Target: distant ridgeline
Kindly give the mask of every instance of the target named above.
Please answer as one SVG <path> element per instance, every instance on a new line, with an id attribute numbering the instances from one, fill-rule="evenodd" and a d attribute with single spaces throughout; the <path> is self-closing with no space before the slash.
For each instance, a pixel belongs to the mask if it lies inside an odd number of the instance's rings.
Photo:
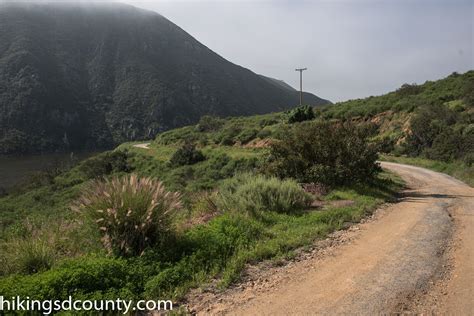
<path id="1" fill-rule="evenodd" d="M 120 4 L 24 4 L 0 4 L 0 154 L 109 147 L 128 140 L 152 138 L 157 132 L 197 122 L 202 115 L 235 116 L 281 111 L 298 104 L 298 92 L 281 81 L 261 76 L 228 61 L 213 52 L 177 26 L 159 14 Z M 305 103 L 312 105 L 322 105 L 330 102 L 306 92 Z"/>

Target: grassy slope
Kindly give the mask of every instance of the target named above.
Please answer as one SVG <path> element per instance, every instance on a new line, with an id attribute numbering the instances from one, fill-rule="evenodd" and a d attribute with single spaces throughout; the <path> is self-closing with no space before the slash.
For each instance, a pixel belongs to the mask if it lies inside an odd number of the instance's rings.
<path id="1" fill-rule="evenodd" d="M 326 237 L 329 233 L 344 227 L 349 223 L 357 222 L 372 211 L 381 203 L 391 199 L 400 186 L 397 182 L 380 180 L 377 187 L 364 187 L 342 188 L 334 191 L 323 199 L 327 200 L 350 199 L 354 201 L 354 205 L 342 207 L 332 207 L 324 211 L 312 210 L 293 215 L 268 212 L 260 219 L 242 216 L 222 215 L 215 218 L 206 224 L 196 226 L 181 232 L 172 248 L 175 250 L 172 255 L 149 255 L 142 258 L 126 260 L 116 259 L 101 259 L 97 263 L 97 257 L 58 262 L 52 270 L 29 276 L 12 276 L 2 279 L 0 283 L 0 292 L 4 295 L 27 295 L 38 298 L 54 297 L 58 298 L 75 292 L 75 296 L 93 298 L 111 296 L 121 293 L 122 297 L 168 297 L 179 298 L 191 287 L 199 286 L 208 282 L 214 277 L 218 276 L 220 286 L 226 286 L 238 279 L 245 264 L 271 258 L 276 263 L 283 259 L 291 257 L 297 248 L 311 245 L 314 240 Z M 109 282 L 108 268 L 116 265 L 124 267 L 115 272 L 118 277 L 128 281 L 133 280 L 133 286 L 127 283 L 120 283 L 104 289 L 81 285 L 81 278 L 103 278 L 105 283 Z M 89 267 L 91 276 L 84 271 L 85 266 Z M 66 285 L 57 287 L 57 283 Z"/>
<path id="2" fill-rule="evenodd" d="M 227 166 L 227 171 L 242 162 L 235 163 L 235 159 L 242 159 L 246 156 L 252 156 L 256 152 L 236 147 L 220 146 L 224 143 L 232 144 L 236 142 L 244 143 L 250 138 L 277 137 L 285 118 L 283 112 L 249 117 L 237 117 L 224 120 L 218 132 L 198 132 L 194 125 L 162 133 L 153 144 L 150 151 L 132 148 L 130 144 L 124 144 L 119 148 L 128 148 L 137 153 L 134 164 L 138 173 L 162 178 L 171 189 L 181 190 L 188 186 L 193 190 L 215 187 L 219 178 L 224 178 L 229 175 L 217 174 L 215 166 Z M 405 125 L 416 106 L 441 102 L 451 107 L 459 105 L 466 93 L 465 88 L 466 82 L 474 77 L 474 71 L 460 75 L 452 75 L 444 79 L 422 85 L 417 93 L 408 93 L 403 90 L 380 96 L 343 102 L 324 108 L 321 114 L 325 119 L 337 118 L 378 117 L 381 121 L 381 135 L 398 139 L 403 138 Z M 62 217 L 66 212 L 67 204 L 79 191 L 84 180 L 80 174 L 69 174 L 59 177 L 55 184 L 28 191 L 20 197 L 16 196 L 3 198 L 0 204 L 2 215 L 0 222 L 1 229 L 12 224 L 16 218 L 23 218 L 27 215 L 35 217 L 39 214 L 54 214 Z M 191 168 L 186 167 L 170 170 L 165 163 L 177 147 L 177 143 L 186 138 L 208 145 L 204 150 L 214 158 L 207 162 Z M 461 175 L 466 179 L 473 172 L 451 171 L 452 176 Z M 392 114 L 379 116 L 387 111 L 392 111 Z M 404 160 L 415 163 L 420 160 Z M 438 166 L 438 170 L 450 170 Z M 460 164 L 454 163 L 453 169 Z"/>
<path id="3" fill-rule="evenodd" d="M 70 280 L 71 288 L 60 287 L 47 294 L 59 297 L 75 287 L 80 289 L 78 293 L 86 297 L 102 297 L 115 291 L 134 297 L 153 297 L 167 295 L 179 297 L 190 287 L 205 283 L 218 276 L 220 284 L 224 286 L 237 279 L 245 263 L 266 259 L 278 260 L 290 256 L 296 248 L 307 245 L 350 222 L 356 222 L 384 201 L 390 200 L 400 187 L 400 183 L 380 180 L 375 186 L 343 188 L 334 191 L 324 199 L 350 199 L 356 201 L 353 205 L 341 208 L 333 207 L 323 211 L 310 211 L 292 215 L 269 212 L 262 218 L 234 217 L 226 214 L 215 217 L 210 222 L 191 226 L 181 224 L 191 222 L 207 211 L 198 208 L 193 200 L 200 192 L 217 188 L 222 180 L 231 177 L 235 171 L 251 171 L 264 162 L 262 158 L 266 150 L 262 148 L 247 148 L 240 146 L 256 138 L 278 137 L 286 120 L 283 112 L 243 118 L 231 118 L 217 122 L 218 128 L 207 132 L 193 125 L 160 134 L 148 150 L 133 147 L 133 143 L 122 144 L 118 149 L 128 149 L 133 154 L 129 161 L 137 174 L 160 178 L 169 189 L 183 191 L 186 207 L 176 223 L 178 234 L 172 248 L 172 254 L 160 249 L 148 256 L 128 260 L 105 258 L 94 235 L 78 226 L 72 234 L 64 232 L 63 248 L 55 252 L 56 260 L 52 270 L 30 276 L 11 276 L 0 280 L 0 294 L 36 293 L 38 298 L 45 293 L 38 286 L 58 282 L 69 276 L 84 270 L 84 266 L 92 265 L 98 274 L 91 277 L 108 279 L 97 271 L 106 272 L 109 266 L 116 266 L 119 279 L 129 281 L 106 283 L 108 288 L 92 287 L 84 288 Z M 52 227 L 69 227 L 77 216 L 67 208 L 89 179 L 76 167 L 56 177 L 49 183 L 0 199 L 2 247 L 6 247 L 12 240 L 33 238 Z M 440 81 L 427 83 L 416 94 L 395 92 L 379 97 L 344 102 L 322 110 L 321 116 L 328 119 L 372 117 L 390 109 L 394 114 L 386 119 L 387 131 L 402 136 L 401 127 L 392 124 L 402 124 L 409 116 L 414 107 L 428 102 L 441 102 L 449 106 L 458 106 L 462 95 L 466 78 L 474 76 L 472 72 L 459 76 L 452 76 Z M 172 167 L 168 163 L 169 158 L 186 138 L 199 144 L 208 159 L 191 166 Z M 456 175 L 460 174 L 453 165 L 434 163 L 416 159 L 403 162 L 419 164 Z M 29 225 L 38 226 L 34 235 L 24 227 Z M 78 256 L 83 259 L 64 260 L 72 256 Z M 85 238 L 93 241 L 88 243 L 81 243 Z"/>
<path id="4" fill-rule="evenodd" d="M 327 106 L 323 116 L 329 118 L 353 118 L 359 116 L 372 116 L 386 111 L 403 112 L 411 112 L 418 107 L 437 103 L 444 104 L 448 106 L 455 106 L 456 102 L 461 100 L 469 93 L 467 83 L 474 80 L 474 71 L 469 71 L 463 74 L 454 74 L 440 80 L 434 81 L 427 81 L 423 84 L 416 87 L 414 90 L 400 88 L 396 91 L 379 96 L 371 96 L 367 98 L 351 100 L 338 103 L 333 106 Z"/>
<path id="5" fill-rule="evenodd" d="M 252 170 L 260 165 L 267 149 L 221 145 L 224 141 L 240 142 L 250 134 L 264 132 L 264 136 L 275 135 L 286 119 L 281 113 L 245 118 L 234 118 L 226 120 L 218 131 L 200 132 L 194 127 L 187 127 L 164 133 L 153 142 L 148 150 L 134 147 L 132 143 L 124 143 L 119 149 L 127 149 L 131 154 L 130 162 L 136 173 L 162 179 L 168 188 L 183 192 L 186 207 L 175 222 L 177 234 L 165 250 L 160 248 L 144 257 L 124 260 L 105 257 L 97 236 L 83 225 L 74 225 L 78 216 L 69 210 L 69 204 L 89 181 L 79 165 L 53 179 L 50 183 L 5 197 L 0 199 L 0 211 L 4 216 L 1 223 L 5 229 L 0 236 L 3 241 L 0 246 L 6 250 L 20 240 L 27 243 L 33 240 L 52 240 L 54 263 L 51 270 L 31 275 L 13 275 L 0 279 L 0 293 L 5 295 L 35 293 L 36 298 L 60 297 L 74 290 L 76 296 L 91 297 L 103 297 L 123 293 L 122 297 L 180 297 L 191 287 L 200 286 L 218 277 L 220 286 L 226 286 L 238 279 L 245 264 L 267 259 L 278 261 L 292 256 L 297 248 L 311 245 L 313 241 L 364 217 L 380 204 L 392 198 L 401 185 L 397 182 L 382 180 L 390 176 L 384 174 L 376 185 L 360 187 L 340 188 L 323 198 L 327 200 L 349 199 L 354 201 L 353 205 L 342 207 L 330 207 L 324 210 L 310 210 L 296 214 L 281 214 L 269 211 L 261 218 L 222 214 L 205 223 L 190 225 L 209 211 L 194 200 L 203 191 L 216 189 L 222 180 L 230 177 L 237 171 Z M 171 167 L 168 163 L 169 159 L 186 137 L 200 142 L 207 159 L 192 166 Z M 81 278 L 102 278 L 104 286 L 94 285 L 86 287 L 81 283 Z M 128 281 L 119 282 L 106 273 L 112 266 L 119 279 Z M 52 230 L 61 233 L 61 242 L 48 232 Z M 8 267 L 9 255 L 1 257 L 3 267 Z"/>

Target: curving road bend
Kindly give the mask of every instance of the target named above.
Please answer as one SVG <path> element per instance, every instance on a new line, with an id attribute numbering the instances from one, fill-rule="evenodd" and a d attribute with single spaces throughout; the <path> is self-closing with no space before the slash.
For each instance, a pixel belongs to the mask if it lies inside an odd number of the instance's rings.
<path id="1" fill-rule="evenodd" d="M 352 240 L 339 246 L 331 254 L 307 259 L 296 263 L 289 268 L 272 274 L 268 283 L 274 284 L 264 291 L 255 291 L 251 288 L 228 293 L 217 302 L 212 302 L 203 309 L 194 309 L 199 314 L 271 315 L 350 314 L 367 315 L 406 312 L 463 315 L 474 315 L 474 189 L 447 175 L 412 166 L 383 162 L 383 167 L 400 175 L 407 183 L 410 189 L 404 192 L 400 202 L 387 207 L 380 218 L 360 225 L 356 237 Z"/>

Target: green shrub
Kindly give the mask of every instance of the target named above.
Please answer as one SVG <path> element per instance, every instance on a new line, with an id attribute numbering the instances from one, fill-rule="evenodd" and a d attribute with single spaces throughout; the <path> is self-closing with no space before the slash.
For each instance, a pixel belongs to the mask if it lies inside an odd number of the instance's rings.
<path id="1" fill-rule="evenodd" d="M 474 76 L 471 76 L 465 83 L 463 89 L 464 95 L 463 99 L 467 106 L 472 107 L 474 107 Z"/>
<path id="2" fill-rule="evenodd" d="M 386 137 L 381 137 L 377 139 L 379 150 L 380 153 L 390 153 L 394 151 L 395 149 L 396 144 L 396 140 L 394 137 L 388 136 L 384 136 Z"/>
<path id="3" fill-rule="evenodd" d="M 224 128 L 216 136 L 216 143 L 220 143 L 222 145 L 229 146 L 234 144 L 235 142 L 236 137 L 240 134 L 242 130 L 241 126 L 238 126 L 235 122 Z"/>
<path id="4" fill-rule="evenodd" d="M 307 105 L 303 105 L 296 108 L 290 111 L 289 110 L 288 119 L 288 123 L 293 123 L 305 121 L 314 119 L 315 118 L 315 114 L 314 113 L 313 108 Z"/>
<path id="5" fill-rule="evenodd" d="M 41 300 L 50 299 L 67 299 L 69 295 L 79 298 L 106 298 L 113 299 L 117 297 L 132 298 L 133 296 L 132 292 L 127 289 L 129 278 L 128 268 L 124 259 L 102 258 L 85 257 L 66 261 L 54 268 L 45 272 L 32 275 L 23 276 L 15 275 L 3 279 L 0 283 L 0 293 L 6 297 L 23 296 Z"/>
<path id="6" fill-rule="evenodd" d="M 241 144 L 245 144 L 254 139 L 256 136 L 258 132 L 258 130 L 254 129 L 245 129 L 237 136 L 237 140 L 241 142 Z"/>
<path id="7" fill-rule="evenodd" d="M 207 276 L 214 276 L 231 264 L 232 258 L 238 253 L 250 247 L 261 238 L 265 238 L 265 226 L 256 220 L 248 217 L 240 216 L 230 216 L 230 214 L 226 214 L 217 217 L 207 224 L 203 225 L 199 225 L 186 232 L 184 239 L 187 246 L 181 250 L 186 254 L 178 261 L 168 268 L 164 269 L 154 277 L 149 279 L 145 286 L 145 292 L 147 297 L 161 297 L 169 295 L 175 296 L 181 294 L 176 292 L 179 287 L 186 289 L 207 279 Z"/>
<path id="8" fill-rule="evenodd" d="M 297 183 L 292 180 L 280 180 L 274 177 L 267 177 L 260 175 L 255 176 L 248 174 L 242 174 L 228 180 L 223 183 L 219 189 L 219 193 L 217 203 L 220 208 L 227 211 L 233 211 L 247 213 L 254 215 L 263 211 L 271 211 L 289 213 L 303 209 L 311 203 L 311 196 L 304 191 Z"/>
<path id="9" fill-rule="evenodd" d="M 66 257 L 77 257 L 92 252 L 104 252 L 100 240 L 100 236 L 96 228 L 90 225 L 86 225 L 75 216 L 66 215 L 67 219 L 61 219 L 50 216 L 31 216 L 26 219 L 9 226 L 6 230 L 2 231 L 2 235 L 0 238 L 0 276 L 18 273 L 23 274 L 29 274 L 47 270 Z M 67 206 L 65 205 L 55 211 L 64 217 Z M 67 204 L 71 204 L 69 200 Z"/>
<path id="10" fill-rule="evenodd" d="M 263 139 L 268 138 L 272 136 L 272 130 L 268 128 L 264 128 L 262 129 L 258 132 L 256 136 L 261 139 Z"/>
<path id="11" fill-rule="evenodd" d="M 404 145 L 405 153 L 411 156 L 418 156 L 426 149 L 431 148 L 436 137 L 445 130 L 447 129 L 447 126 L 456 121 L 455 116 L 455 112 L 444 106 L 424 106 L 419 109 L 410 121 L 410 125 L 411 131 L 409 132 Z"/>
<path id="12" fill-rule="evenodd" d="M 264 117 L 260 119 L 259 118 L 258 125 L 261 128 L 263 128 L 267 126 L 271 126 L 280 123 L 280 121 L 279 117 L 272 114 L 274 116 L 268 117 Z"/>
<path id="13" fill-rule="evenodd" d="M 145 249 L 158 243 L 165 232 L 169 231 L 171 215 L 181 207 L 180 194 L 166 191 L 162 183 L 150 178 L 139 178 L 133 174 L 132 175 L 120 178 L 116 177 L 110 180 L 96 181 L 91 185 L 75 203 L 74 208 L 86 214 L 95 223 L 102 234 L 104 247 L 117 255 L 125 256 L 142 254 Z"/>
<path id="14" fill-rule="evenodd" d="M 469 167 L 474 165 L 474 153 L 470 153 L 470 154 L 465 155 L 463 159 L 463 161 L 468 167 L 469 165 Z"/>
<path id="15" fill-rule="evenodd" d="M 373 129 L 362 126 L 357 127 L 350 123 L 314 122 L 316 123 L 302 123 L 282 133 L 282 140 L 272 143 L 268 162 L 265 166 L 265 172 L 284 178 L 293 178 L 301 182 L 314 183 L 321 183 L 329 186 L 350 184 L 356 182 L 365 182 L 373 178 L 380 169 L 377 163 L 378 153 L 377 155 L 378 146 L 368 141 Z"/>
<path id="16" fill-rule="evenodd" d="M 415 84 L 409 84 L 405 83 L 395 92 L 401 96 L 407 96 L 419 94 L 421 91 L 422 93 L 422 87 L 414 83 Z"/>
<path id="17" fill-rule="evenodd" d="M 474 151 L 474 133 L 470 130 L 469 125 L 472 119 L 467 113 L 459 113 L 447 106 L 443 105 L 432 105 L 422 107 L 416 111 L 410 123 L 411 129 L 403 145 L 403 153 L 413 157 L 422 155 L 428 158 L 448 162 L 456 160 L 462 160 L 464 156 L 471 155 Z"/>
<path id="18" fill-rule="evenodd" d="M 426 148 L 424 152 L 425 156 L 430 159 L 439 160 L 449 162 L 459 158 L 463 155 L 464 150 L 463 145 L 464 141 L 462 133 L 459 131 L 454 131 L 450 128 L 446 128 L 443 132 L 436 136 L 431 147 L 432 148 Z"/>
<path id="19" fill-rule="evenodd" d="M 2 245 L 2 253 L 0 256 L 0 262 L 2 266 L 0 270 L 4 275 L 14 273 L 31 274 L 50 269 L 55 261 L 55 255 L 54 251 L 49 244 L 40 239 L 26 238 L 21 238 Z"/>
<path id="20" fill-rule="evenodd" d="M 203 132 L 210 132 L 219 130 L 224 124 L 224 120 L 220 118 L 212 116 L 207 115 L 203 115 L 200 119 L 196 127 L 198 131 Z"/>
<path id="21" fill-rule="evenodd" d="M 187 142 L 176 151 L 170 159 L 170 163 L 174 166 L 178 166 L 191 165 L 199 162 L 205 160 L 205 157 L 201 151 L 196 149 L 196 145 L 191 143 Z"/>
<path id="22" fill-rule="evenodd" d="M 133 170 L 129 162 L 129 159 L 131 156 L 128 151 L 110 151 L 98 155 L 92 158 L 88 159 L 81 163 L 79 167 L 82 172 L 89 178 L 96 178 L 104 176 L 116 172 L 129 172 Z"/>

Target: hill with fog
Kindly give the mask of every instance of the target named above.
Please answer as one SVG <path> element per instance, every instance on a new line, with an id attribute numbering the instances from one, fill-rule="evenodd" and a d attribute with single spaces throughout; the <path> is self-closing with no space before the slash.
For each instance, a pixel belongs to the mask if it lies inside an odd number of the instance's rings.
<path id="1" fill-rule="evenodd" d="M 0 4 L 0 153 L 11 153 L 87 149 L 109 147 L 125 141 L 149 138 L 162 131 L 197 122 L 202 115 L 237 116 L 282 111 L 299 103 L 298 92 L 277 80 L 267 78 L 225 60 L 164 17 L 156 13 L 121 4 L 24 4 Z M 327 105 L 328 101 L 306 92 L 305 102 L 312 105 Z"/>

